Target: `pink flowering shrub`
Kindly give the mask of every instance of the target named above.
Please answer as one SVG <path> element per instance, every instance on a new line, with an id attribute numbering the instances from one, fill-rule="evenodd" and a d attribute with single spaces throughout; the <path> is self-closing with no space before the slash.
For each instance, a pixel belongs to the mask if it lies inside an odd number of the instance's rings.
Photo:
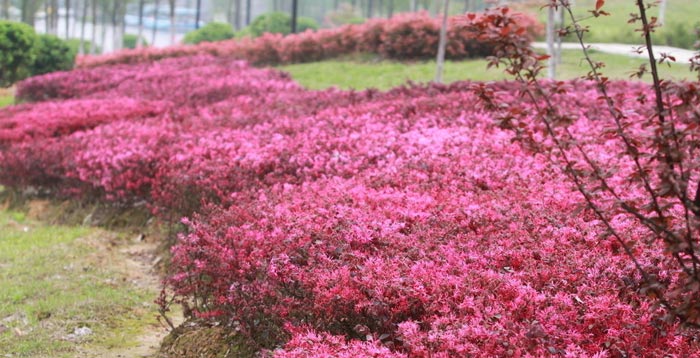
<path id="1" fill-rule="evenodd" d="M 167 282 L 169 295 L 188 303 L 198 317 L 239 329 L 275 357 L 660 357 L 700 357 L 697 332 L 660 318 L 660 309 L 642 287 L 642 278 L 594 214 L 581 208 L 581 197 L 545 156 L 532 156 L 526 142 L 512 141 L 512 134 L 494 123 L 494 111 L 477 105 L 483 90 L 507 103 L 520 100 L 512 83 L 500 82 L 477 89 L 471 83 L 403 87 L 384 92 L 306 91 L 281 72 L 254 68 L 242 62 L 215 55 L 199 55 L 126 65 L 105 66 L 35 78 L 20 85 L 22 95 L 40 102 L 0 110 L 0 184 L 14 188 L 34 187 L 60 195 L 89 195 L 125 203 L 144 201 L 162 218 L 182 218 L 187 228 L 172 251 L 174 272 Z M 609 179 L 622 185 L 632 169 L 610 153 L 620 150 L 605 133 L 604 111 L 591 104 L 599 97 L 593 85 L 583 81 L 563 82 L 572 89 L 552 98 L 562 110 L 578 120 L 569 127 L 595 160 L 620 166 Z M 644 230 L 622 214 L 614 218 L 615 229 L 634 245 L 640 264 L 674 289 L 683 278 L 660 245 L 639 240 Z M 644 83 L 610 82 L 609 90 L 619 101 L 637 141 L 644 139 L 645 129 L 635 124 L 650 108 L 633 100 L 650 92 Z M 534 113 L 533 104 L 522 104 L 523 113 Z M 42 87 L 56 89 L 50 96 L 42 96 Z M 632 186 L 631 199 L 641 194 Z"/>
<path id="2" fill-rule="evenodd" d="M 17 98 L 27 101 L 38 101 L 54 99 L 85 98 L 103 99 L 118 102 L 113 96 L 127 97 L 175 103 L 190 102 L 194 105 L 209 102 L 215 102 L 220 98 L 226 98 L 245 94 L 252 95 L 254 91 L 264 92 L 273 91 L 283 91 L 300 88 L 285 73 L 261 69 L 253 69 L 245 62 L 213 57 L 208 55 L 168 59 L 153 63 L 145 63 L 139 66 L 125 65 L 108 66 L 92 69 L 81 69 L 69 72 L 59 72 L 31 78 L 18 84 L 17 89 Z"/>
<path id="3" fill-rule="evenodd" d="M 271 65 L 314 61 L 336 57 L 360 51 L 378 54 L 387 58 L 400 59 L 421 59 L 435 56 L 437 52 L 437 41 L 440 25 L 439 21 L 425 12 L 396 15 L 390 19 L 373 19 L 359 25 L 347 25 L 334 29 L 325 29 L 284 36 L 277 34 L 267 34 L 255 39 L 229 40 L 212 43 L 204 43 L 192 46 L 179 46 L 164 48 L 148 48 L 122 51 L 108 55 L 79 57 L 76 64 L 81 68 L 118 64 L 129 64 L 155 61 L 166 58 L 206 54 L 223 57 L 245 60 L 255 65 Z M 448 36 L 449 42 L 447 57 L 456 59 L 491 55 L 492 45 L 478 32 L 487 31 L 497 31 L 496 26 L 488 23 L 483 15 L 470 14 L 455 16 L 450 19 Z M 524 13 L 514 17 L 518 25 L 512 28 L 516 36 L 527 42 L 531 41 L 543 31 L 543 26 L 533 17 Z"/>
<path id="4" fill-rule="evenodd" d="M 0 113 L 0 148 L 14 142 L 25 142 L 36 139 L 65 136 L 77 131 L 87 130 L 97 126 L 119 120 L 134 120 L 153 117 L 165 112 L 168 108 L 167 103 L 151 101 L 141 101 L 126 97 L 117 97 L 109 100 L 97 99 L 80 99 L 63 102 L 46 102 L 35 105 L 21 105 L 12 107 Z"/>

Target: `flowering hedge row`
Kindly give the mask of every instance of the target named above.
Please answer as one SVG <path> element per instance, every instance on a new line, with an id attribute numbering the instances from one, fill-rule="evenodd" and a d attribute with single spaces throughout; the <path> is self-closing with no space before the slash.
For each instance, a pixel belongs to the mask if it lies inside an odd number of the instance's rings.
<path id="1" fill-rule="evenodd" d="M 198 316 L 240 330 L 276 357 L 545 357 L 699 357 L 700 346 L 694 333 L 659 318 L 659 309 L 639 288 L 641 279 L 619 246 L 589 211 L 574 215 L 582 199 L 546 158 L 533 156 L 493 123 L 492 113 L 481 108 L 470 83 L 399 88 L 386 92 L 305 91 L 284 74 L 220 57 L 195 56 L 131 65 L 106 66 L 35 78 L 19 85 L 24 98 L 53 100 L 0 110 L 0 183 L 12 187 L 34 186 L 53 193 L 99 195 L 115 201 L 145 201 L 162 217 L 181 217 L 188 228 L 172 251 L 175 273 L 167 282 L 172 295 L 189 302 Z M 591 84 L 575 82 L 571 91 L 552 99 L 578 120 L 570 129 L 579 133 L 602 133 L 601 112 L 591 105 L 599 96 Z M 634 246 L 641 264 L 667 283 L 683 279 L 666 261 L 662 247 L 640 243 Z M 633 99 L 649 92 L 645 85 L 619 82 L 609 85 L 612 95 L 629 99 L 621 109 L 633 121 L 648 112 Z M 589 135 L 584 143 L 596 160 L 614 161 L 606 137 Z M 613 223 L 630 240 L 637 240 L 643 231 L 632 222 L 621 219 Z M 489 88 L 503 100 L 518 101 L 511 83 L 496 83 Z M 611 180 L 625 179 L 630 168 L 621 167 Z M 42 88 L 54 88 L 50 96 L 41 96 Z M 48 125 L 40 120 L 56 115 Z"/>
<path id="2" fill-rule="evenodd" d="M 314 61 L 336 57 L 360 51 L 378 54 L 387 58 L 404 60 L 434 58 L 437 51 L 440 22 L 424 12 L 397 15 L 389 19 L 374 19 L 359 25 L 346 25 L 339 28 L 305 32 L 286 36 L 279 34 L 268 34 L 252 39 L 236 39 L 190 46 L 179 46 L 163 48 L 148 48 L 122 51 L 108 55 L 79 57 L 77 61 L 78 67 L 93 67 L 110 64 L 138 63 L 166 58 L 206 54 L 223 57 L 242 59 L 256 65 L 264 64 L 268 65 Z M 482 25 L 486 18 L 479 14 L 466 14 L 449 18 L 449 23 L 446 56 L 453 59 L 460 59 L 470 57 L 483 57 L 491 54 L 492 46 L 485 38 L 483 31 L 501 31 L 491 24 Z M 533 16 L 520 14 L 514 17 L 517 21 L 508 28 L 519 36 L 527 43 L 543 31 L 543 26 Z"/>

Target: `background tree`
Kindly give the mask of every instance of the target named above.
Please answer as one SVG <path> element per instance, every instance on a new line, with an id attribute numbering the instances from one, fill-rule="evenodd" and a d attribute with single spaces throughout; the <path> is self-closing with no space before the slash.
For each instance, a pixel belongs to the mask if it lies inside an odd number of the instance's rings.
<path id="1" fill-rule="evenodd" d="M 22 0 L 21 5 L 21 21 L 33 27 L 34 27 L 37 8 L 37 4 L 36 0 Z"/>

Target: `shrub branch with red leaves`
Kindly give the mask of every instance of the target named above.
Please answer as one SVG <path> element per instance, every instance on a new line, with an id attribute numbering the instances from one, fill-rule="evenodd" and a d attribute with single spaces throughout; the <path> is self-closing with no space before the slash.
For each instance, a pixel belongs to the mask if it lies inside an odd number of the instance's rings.
<path id="1" fill-rule="evenodd" d="M 534 118 L 524 112 L 523 108 L 500 101 L 496 89 L 483 84 L 476 88 L 487 108 L 500 110 L 499 125 L 514 132 L 517 140 L 522 142 L 536 153 L 544 154 L 557 164 L 575 185 L 588 207 L 600 220 L 636 267 L 644 282 L 639 290 L 654 299 L 667 310 L 669 320 L 677 319 L 689 326 L 700 327 L 700 184 L 700 164 L 696 151 L 700 137 L 700 91 L 696 83 L 686 82 L 676 83 L 660 79 L 650 35 L 657 26 L 655 18 L 649 19 L 646 12 L 648 6 L 641 0 L 637 0 L 638 14 L 632 14 L 630 23 L 640 22 L 645 45 L 642 49 L 648 53 L 652 79 L 652 96 L 640 91 L 636 97 L 638 111 L 625 110 L 628 99 L 610 93 L 611 82 L 602 73 L 604 64 L 593 60 L 584 41 L 585 29 L 574 15 L 567 0 L 552 0 L 547 6 L 564 8 L 573 23 L 560 34 L 574 33 L 580 42 L 585 59 L 592 69 L 584 79 L 595 83 L 600 95 L 592 105 L 598 113 L 597 120 L 605 125 L 599 135 L 610 140 L 609 149 L 616 154 L 615 160 L 603 159 L 589 148 L 586 137 L 591 134 L 578 132 L 574 124 L 581 119 L 579 114 L 565 112 L 557 99 L 572 90 L 570 83 L 537 80 L 543 67 L 539 62 L 546 58 L 508 36 L 502 36 L 490 64 L 494 66 L 505 65 L 506 71 L 515 77 L 522 97 L 530 102 L 536 112 Z M 663 242 L 666 248 L 666 256 L 674 262 L 676 277 L 672 280 L 661 280 L 651 268 L 640 263 L 637 245 L 651 245 L 656 241 Z M 615 223 L 621 215 L 634 219 L 648 231 L 644 236 L 627 236 L 621 233 Z M 507 9 L 490 13 L 492 25 L 507 29 L 510 21 Z M 603 9 L 604 1 L 598 1 L 592 13 L 595 17 L 608 15 Z M 659 62 L 674 61 L 673 57 L 662 54 Z M 643 66 L 634 75 L 641 76 L 648 72 Z"/>

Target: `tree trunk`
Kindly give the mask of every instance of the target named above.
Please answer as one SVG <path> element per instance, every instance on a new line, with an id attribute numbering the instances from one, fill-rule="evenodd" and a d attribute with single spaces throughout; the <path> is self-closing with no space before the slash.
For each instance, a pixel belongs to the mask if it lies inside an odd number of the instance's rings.
<path id="1" fill-rule="evenodd" d="M 34 0 L 23 0 L 21 4 L 22 8 L 21 9 L 21 21 L 33 27 L 34 27 L 35 23 L 36 4 Z"/>
<path id="2" fill-rule="evenodd" d="M 151 41 L 150 45 L 155 47 L 156 37 L 158 29 L 159 10 L 160 6 L 160 0 L 155 0 L 154 9 L 153 20 L 153 24 L 151 37 Z"/>
<path id="3" fill-rule="evenodd" d="M 60 23 L 59 7 L 58 0 L 52 0 L 52 6 L 53 12 L 52 10 L 53 20 L 53 31 L 56 36 L 60 35 L 59 34 L 59 21 Z"/>
<path id="4" fill-rule="evenodd" d="M 114 0 L 113 17 L 113 29 L 114 33 L 113 40 L 113 47 L 114 51 L 118 51 L 122 49 L 123 45 L 124 23 L 124 17 L 125 7 L 124 0 Z"/>
<path id="5" fill-rule="evenodd" d="M 235 30 L 237 30 L 235 27 L 233 13 L 233 6 L 234 2 L 232 1 L 228 1 L 226 7 L 226 22 L 232 26 Z"/>
<path id="6" fill-rule="evenodd" d="M 73 24 L 71 36 L 73 38 L 78 38 L 78 33 L 79 25 L 81 10 L 81 4 L 80 0 L 76 0 L 74 1 L 73 2 Z"/>
<path id="7" fill-rule="evenodd" d="M 443 83 L 443 74 L 444 70 L 445 56 L 447 40 L 447 32 L 449 9 L 449 0 L 444 0 L 443 8 L 444 6 L 443 12 L 442 23 L 440 31 L 438 50 L 437 59 L 437 63 L 435 81 L 437 83 Z"/>
<path id="8" fill-rule="evenodd" d="M 297 27 L 298 7 L 298 0 L 292 0 L 291 28 L 291 32 L 292 34 L 297 33 Z"/>
<path id="9" fill-rule="evenodd" d="M 175 45 L 176 39 L 176 18 L 175 14 L 176 0 L 169 0 L 169 6 L 170 28 L 170 43 L 171 45 Z"/>
<path id="10" fill-rule="evenodd" d="M 195 29 L 199 29 L 200 28 L 199 24 L 201 19 L 201 0 L 197 0 L 196 3 L 196 10 L 195 25 Z"/>
<path id="11" fill-rule="evenodd" d="M 85 45 L 84 47 L 86 27 L 87 17 L 89 2 L 88 0 L 83 0 L 82 8 L 81 23 L 80 37 L 79 48 L 79 54 L 85 54 Z"/>
<path id="12" fill-rule="evenodd" d="M 546 32 L 547 54 L 550 56 L 548 60 L 548 79 L 555 79 L 556 75 L 555 38 L 554 32 L 555 24 L 555 9 L 552 7 L 548 7 L 548 18 L 546 26 Z"/>
<path id="13" fill-rule="evenodd" d="M 473 12 L 474 10 L 474 1 L 472 0 L 465 0 L 464 4 L 464 8 L 463 11 L 466 12 Z"/>
<path id="14" fill-rule="evenodd" d="M 368 19 L 373 17 L 374 4 L 374 0 L 368 0 L 367 5 L 366 19 L 367 17 Z"/>
<path id="15" fill-rule="evenodd" d="M 43 4 L 44 6 L 44 12 L 45 16 L 44 17 L 44 29 L 46 34 L 51 34 L 51 25 L 49 13 L 50 13 L 50 2 L 45 0 Z"/>
<path id="16" fill-rule="evenodd" d="M 4 19 L 5 19 L 9 20 L 10 16 L 9 12 L 10 4 L 10 0 L 2 0 L 2 4 L 0 8 L 0 16 Z"/>
<path id="17" fill-rule="evenodd" d="M 141 48 L 143 44 L 143 29 L 144 31 L 143 20 L 144 13 L 145 0 L 139 0 L 138 9 L 138 28 L 137 35 L 136 48 Z"/>
<path id="18" fill-rule="evenodd" d="M 667 5 L 667 0 L 661 0 L 658 6 L 659 6 L 659 11 L 658 22 L 660 25 L 664 25 L 665 23 L 665 16 Z"/>
<path id="19" fill-rule="evenodd" d="M 65 3 L 65 13 L 66 11 L 65 18 L 65 38 L 66 40 L 70 38 L 70 34 L 71 12 L 71 2 L 70 0 L 66 0 Z"/>
<path id="20" fill-rule="evenodd" d="M 240 30 L 242 28 L 241 23 L 241 14 L 242 6 L 241 0 L 235 0 L 235 18 L 234 23 L 236 30 Z"/>
<path id="21" fill-rule="evenodd" d="M 393 16 L 394 12 L 394 0 L 389 0 L 388 2 L 387 17 L 390 18 Z"/>
<path id="22" fill-rule="evenodd" d="M 245 22 L 246 26 L 250 25 L 251 21 L 252 12 L 251 5 L 251 0 L 247 0 L 246 3 L 246 20 Z"/>
<path id="23" fill-rule="evenodd" d="M 559 7 L 556 14 L 556 18 L 555 22 L 557 31 L 555 33 L 556 52 L 555 53 L 555 61 L 557 65 L 561 65 L 562 61 L 561 54 L 562 56 L 562 36 L 559 35 L 558 30 L 564 28 L 564 22 L 565 18 L 563 8 Z"/>
<path id="24" fill-rule="evenodd" d="M 102 48 L 102 53 L 106 52 L 107 31 L 108 21 L 108 10 L 109 4 L 104 2 L 101 2 L 101 39 L 100 43 Z"/>
<path id="25" fill-rule="evenodd" d="M 95 53 L 96 55 L 97 37 L 97 10 L 98 0 L 92 0 L 92 5 L 91 3 L 92 9 L 92 28 L 91 35 L 90 54 L 94 55 Z"/>
<path id="26" fill-rule="evenodd" d="M 418 10 L 418 1 L 416 0 L 411 0 L 411 7 L 410 11 L 413 12 L 419 11 Z"/>

